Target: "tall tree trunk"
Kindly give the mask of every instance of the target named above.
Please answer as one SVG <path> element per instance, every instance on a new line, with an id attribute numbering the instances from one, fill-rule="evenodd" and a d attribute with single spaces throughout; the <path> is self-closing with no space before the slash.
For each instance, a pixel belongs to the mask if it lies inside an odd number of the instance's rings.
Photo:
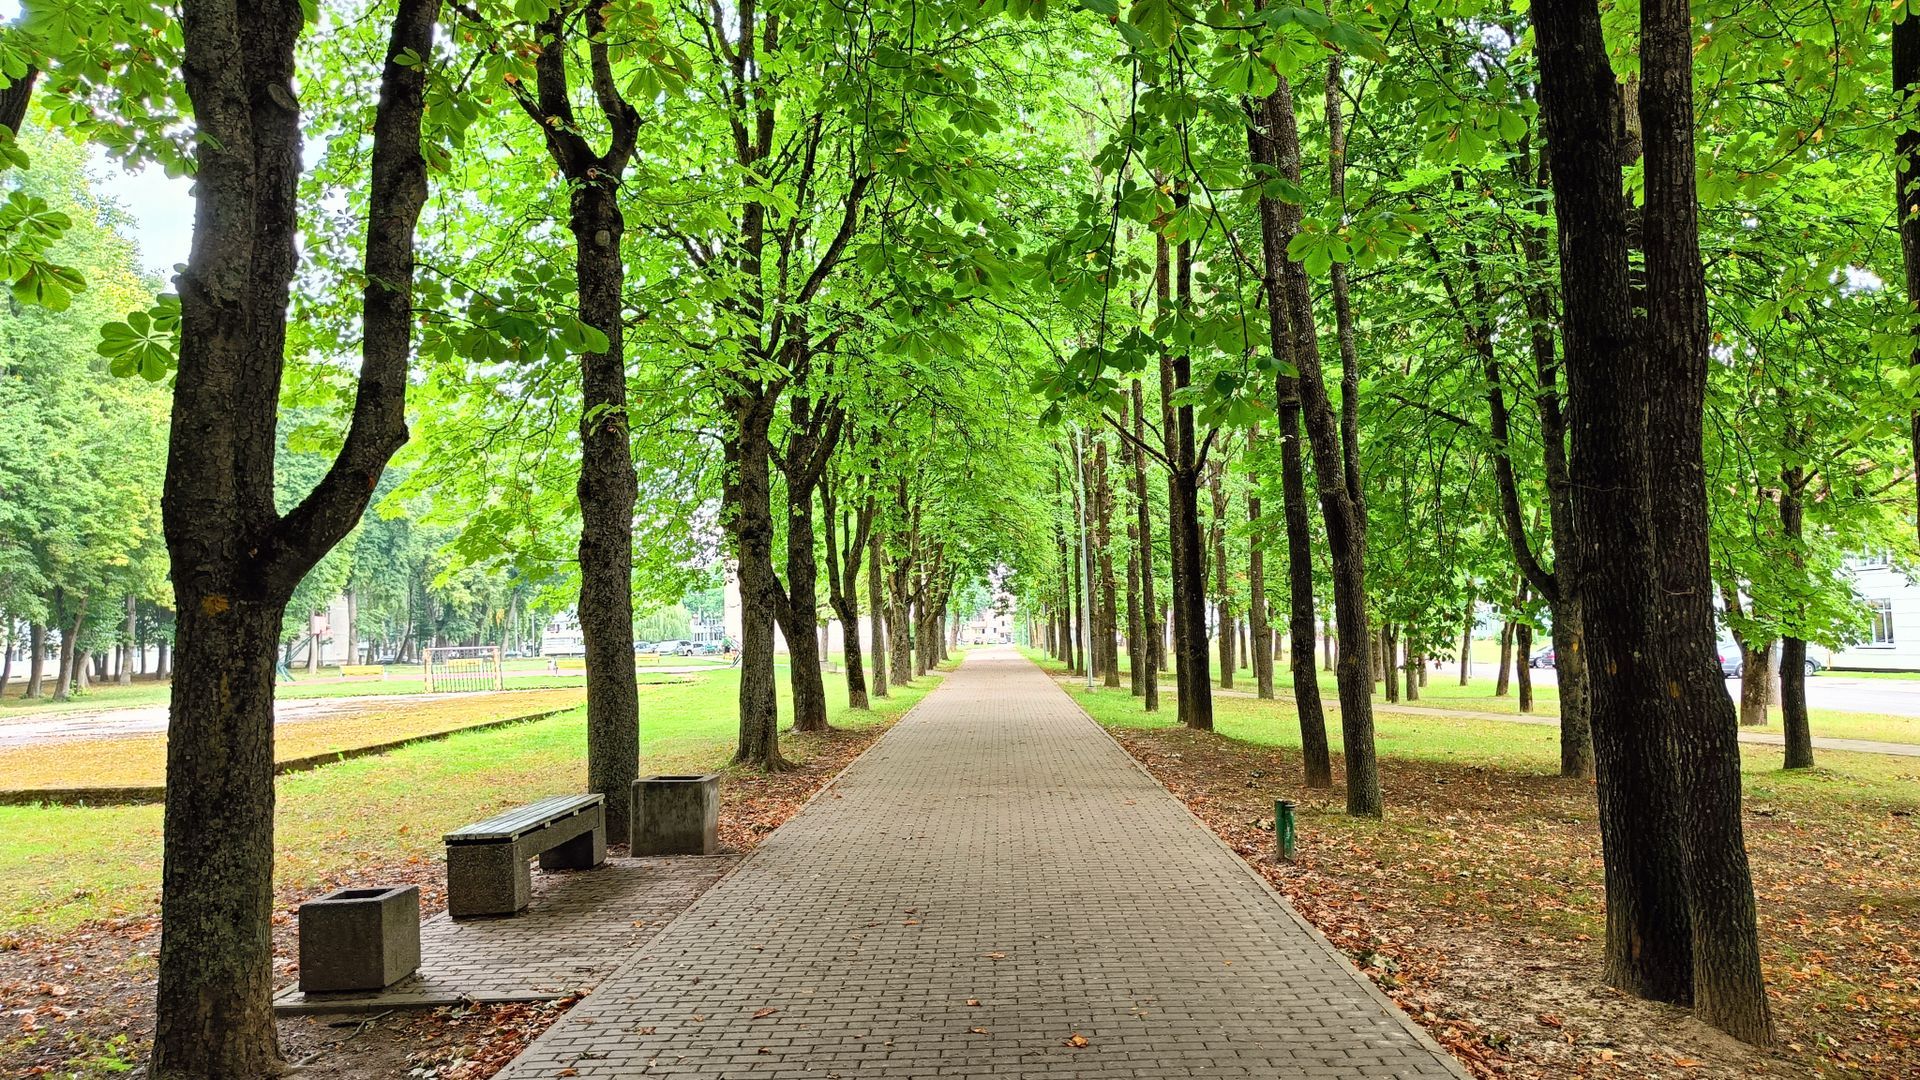
<path id="1" fill-rule="evenodd" d="M 1380 635 L 1381 672 L 1385 699 L 1389 702 L 1397 702 L 1399 698 L 1399 642 L 1395 627 L 1389 624 L 1381 626 Z"/>
<path id="2" fill-rule="evenodd" d="M 868 589 L 870 641 L 874 662 L 873 667 L 872 696 L 883 699 L 890 697 L 888 671 L 889 661 L 885 615 L 886 614 L 882 539 L 877 527 L 869 531 L 868 546 Z M 870 513 L 877 515 L 877 508 Z"/>
<path id="3" fill-rule="evenodd" d="M 1231 689 L 1238 664 L 1235 639 L 1236 620 L 1232 612 L 1231 583 L 1227 555 L 1226 533 L 1228 510 L 1228 497 L 1224 485 L 1224 464 L 1217 455 L 1208 465 L 1209 484 L 1213 512 L 1212 535 L 1220 667 L 1219 684 L 1224 689 Z"/>
<path id="4" fill-rule="evenodd" d="M 1200 470 L 1193 407 L 1175 400 L 1191 382 L 1191 356 L 1175 352 L 1161 358 L 1162 406 L 1169 463 L 1169 532 L 1173 550 L 1172 578 L 1179 717 L 1183 725 L 1193 730 L 1213 730 L 1212 701 L 1208 675 L 1210 663 L 1206 625 L 1203 541 L 1199 519 Z M 1173 310 L 1185 312 L 1191 302 L 1193 267 L 1192 243 L 1184 241 L 1175 248 L 1171 270 L 1174 278 L 1171 302 Z M 1162 266 L 1157 288 L 1166 300 L 1165 243 L 1163 237 L 1155 242 Z M 1184 205 L 1187 197 L 1176 193 L 1175 204 Z"/>
<path id="5" fill-rule="evenodd" d="M 413 314 L 414 229 L 428 190 L 418 139 L 427 64 L 399 59 L 431 57 L 438 0 L 401 0 L 395 10 L 371 135 L 362 319 L 362 363 L 351 425 L 325 476 L 287 515 L 275 514 L 273 462 L 290 284 L 294 272 L 301 129 L 295 94 L 295 45 L 306 21 L 300 4 L 279 0 L 248 5 L 189 0 L 182 5 L 183 75 L 198 127 L 195 231 L 188 265 L 179 278 L 180 343 L 162 510 L 177 605 L 177 665 L 170 698 L 157 1006 L 149 1075 L 155 1080 L 270 1075 L 284 1070 L 272 1014 L 273 664 L 285 606 L 299 581 L 358 521 L 385 465 L 406 437 L 404 400 Z"/>
<path id="6" fill-rule="evenodd" d="M 794 714 L 793 731 L 822 732 L 829 730 L 820 647 L 815 633 L 818 625 L 817 569 L 810 487 L 806 507 L 790 504 L 787 518 L 786 591 L 776 609 L 788 648 Z M 796 497 L 790 480 L 788 489 L 790 501 Z"/>
<path id="7" fill-rule="evenodd" d="M 57 680 L 53 701 L 65 702 L 71 698 L 71 689 L 81 677 L 80 668 L 86 661 L 85 652 L 78 647 L 84 624 L 89 595 L 83 592 L 70 623 L 64 625 L 57 669 Z"/>
<path id="8" fill-rule="evenodd" d="M 357 630 L 357 591 L 349 587 L 345 592 L 346 624 L 343 630 L 343 648 L 344 662 L 348 664 L 359 664 Z M 518 644 L 517 627 L 514 645 Z"/>
<path id="9" fill-rule="evenodd" d="M 858 592 L 859 571 L 872 533 L 872 522 L 878 507 L 871 495 L 853 516 L 850 529 L 841 522 L 835 482 L 824 476 L 820 485 L 828 565 L 829 603 L 842 626 L 846 682 L 850 708 L 865 710 L 870 708 L 860 636 Z"/>
<path id="10" fill-rule="evenodd" d="M 1642 8 L 1640 126 L 1646 149 L 1644 213 L 1648 311 L 1644 335 L 1636 325 L 1618 136 L 1625 129 L 1596 2 L 1558 0 L 1534 12 L 1561 256 L 1564 338 L 1573 428 L 1571 472 L 1582 610 L 1608 900 L 1607 978 L 1629 993 L 1692 1005 L 1700 1019 L 1753 1042 L 1771 1038 L 1740 817 L 1736 720 L 1713 658 L 1712 591 L 1706 556 L 1705 493 L 1700 443 L 1707 356 L 1705 296 L 1697 243 L 1691 81 L 1693 30 L 1686 4 L 1656 0 Z"/>
<path id="11" fill-rule="evenodd" d="M 1464 687 L 1470 685 L 1471 663 L 1471 654 L 1473 642 L 1473 631 L 1475 624 L 1474 599 L 1470 596 L 1463 627 L 1459 663 L 1458 685 Z"/>
<path id="12" fill-rule="evenodd" d="M 1272 699 L 1275 695 L 1274 670 L 1274 634 L 1269 622 L 1264 566 L 1265 535 L 1260 526 L 1262 507 L 1257 476 L 1250 476 L 1250 484 L 1246 500 L 1247 516 L 1249 524 L 1248 597 L 1249 646 L 1258 699 Z M 1260 434 L 1257 426 L 1248 431 L 1248 461 L 1255 460 Z"/>
<path id="13" fill-rule="evenodd" d="M 29 642 L 28 677 L 23 696 L 29 699 L 40 698 L 44 692 L 44 675 L 46 648 L 46 624 L 36 621 L 29 624 Z"/>
<path id="14" fill-rule="evenodd" d="M 1687 0 L 1652 0 L 1642 8 L 1640 117 L 1644 147 L 1644 227 L 1649 306 L 1646 334 L 1650 396 L 1651 503 L 1659 579 L 1655 641 L 1670 702 L 1687 861 L 1685 879 L 1692 929 L 1692 1004 L 1699 1019 L 1746 1041 L 1765 1044 L 1773 1035 L 1758 946 L 1756 907 L 1744 834 L 1737 718 L 1717 661 L 1704 456 L 1704 417 L 1711 348 L 1704 272 L 1699 247 L 1693 74 L 1694 25 Z"/>
<path id="15" fill-rule="evenodd" d="M 1815 764 L 1806 694 L 1806 642 L 1799 637 L 1788 635 L 1783 638 L 1780 671 L 1780 695 L 1783 718 L 1782 729 L 1785 745 L 1783 767 L 1787 769 L 1811 768 Z M 1803 490 L 1805 482 L 1804 470 L 1797 465 L 1783 470 L 1780 509 L 1783 535 L 1795 552 L 1794 561 L 1798 564 L 1804 525 Z M 1766 672 L 1763 667 L 1761 685 L 1767 686 Z"/>
<path id="16" fill-rule="evenodd" d="M 1383 811 L 1373 733 L 1369 637 L 1365 587 L 1365 506 L 1355 446 L 1358 438 L 1350 423 L 1344 435 L 1336 420 L 1322 371 L 1311 286 L 1303 267 L 1285 255 L 1300 221 L 1300 208 L 1265 194 L 1259 202 L 1264 257 L 1285 299 L 1291 357 L 1311 452 L 1333 568 L 1335 616 L 1339 637 L 1336 675 L 1340 701 L 1349 814 L 1378 817 Z M 1301 153 L 1290 84 L 1284 79 L 1261 104 L 1258 127 L 1274 169 L 1297 184 L 1301 174 Z M 1351 341 L 1351 325 L 1341 326 L 1343 362 Z M 1357 402 L 1357 385 L 1345 394 L 1343 410 Z M 1337 95 L 1329 103 L 1329 120 L 1339 121 Z M 1337 84 L 1338 62 L 1330 63 L 1329 86 Z M 1336 162 L 1344 155 L 1343 137 L 1335 137 Z M 1337 304 L 1344 304 L 1344 291 L 1336 290 Z"/>
<path id="17" fill-rule="evenodd" d="M 1132 427 L 1131 461 L 1136 509 L 1137 545 L 1140 570 L 1142 667 L 1140 674 L 1144 711 L 1155 712 L 1159 710 L 1159 674 L 1163 667 L 1164 656 L 1160 609 L 1156 597 L 1156 575 L 1151 506 L 1148 494 L 1147 466 L 1145 446 L 1145 409 L 1143 383 L 1137 378 L 1131 381 Z"/>
<path id="18" fill-rule="evenodd" d="M 1896 181 L 1895 218 L 1903 256 L 1905 315 L 1915 339 L 1910 355 L 1909 367 L 1920 368 L 1920 23 L 1910 13 L 1906 19 L 1891 21 L 1891 78 L 1899 97 L 1894 128 Z M 1915 508 L 1920 511 L 1920 408 L 1910 416 L 1910 464 L 1915 468 Z M 1916 527 L 1920 527 L 1920 515 L 1916 515 Z"/>
<path id="19" fill-rule="evenodd" d="M 1770 640 L 1758 643 L 1742 640 L 1736 643 L 1742 660 L 1739 708 L 1739 723 L 1743 726 L 1766 725 L 1772 689 L 1774 642 Z"/>
<path id="20" fill-rule="evenodd" d="M 781 586 L 772 568 L 773 530 L 771 515 L 771 446 L 768 434 L 773 404 L 767 393 L 750 388 L 732 399 L 734 431 L 726 446 L 730 480 L 727 495 L 729 526 L 735 540 L 742 614 L 739 702 L 739 742 L 734 761 L 772 772 L 789 767 L 778 745 L 778 701 L 774 659 L 775 629 Z"/>
<path id="21" fill-rule="evenodd" d="M 632 604 L 632 523 L 636 490 L 626 410 L 626 374 L 623 343 L 624 266 L 620 242 L 625 224 L 613 183 L 581 182 L 573 189 L 569 225 L 574 238 L 579 318 L 608 337 L 607 350 L 580 356 L 583 409 L 580 427 L 582 459 L 577 495 L 581 513 L 579 548 L 581 586 L 578 613 L 584 643 L 587 690 L 587 758 L 588 790 L 606 795 L 606 832 L 611 843 L 625 842 L 631 830 L 629 792 L 638 773 L 639 744 Z"/>
<path id="22" fill-rule="evenodd" d="M 1533 629 L 1530 623 L 1522 621 L 1516 624 L 1516 634 L 1518 649 L 1515 658 L 1515 673 L 1518 685 L 1518 709 L 1521 714 L 1531 714 L 1535 707 L 1531 669 L 1529 660 L 1532 644 Z"/>
<path id="23" fill-rule="evenodd" d="M 1495 693 L 1496 697 L 1509 696 L 1511 671 L 1516 665 L 1523 666 L 1529 661 L 1523 652 L 1519 657 L 1515 656 L 1514 643 L 1516 623 L 1510 619 L 1503 622 L 1500 640 L 1500 658 Z"/>
<path id="24" fill-rule="evenodd" d="M 1095 510 L 1095 544 L 1100 607 L 1100 644 L 1104 686 L 1119 687 L 1117 589 L 1112 553 L 1112 518 L 1114 503 L 1110 481 L 1107 444 L 1105 438 L 1095 438 L 1092 460 L 1094 488 L 1091 500 Z"/>

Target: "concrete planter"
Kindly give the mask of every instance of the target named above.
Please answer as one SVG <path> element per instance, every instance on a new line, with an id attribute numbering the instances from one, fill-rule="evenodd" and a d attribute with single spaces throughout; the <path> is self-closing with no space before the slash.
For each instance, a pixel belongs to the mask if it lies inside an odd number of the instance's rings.
<path id="1" fill-rule="evenodd" d="M 632 785 L 632 854 L 636 856 L 680 854 L 712 855 L 718 852 L 719 773 L 702 775 L 666 775 L 638 778 Z"/>
<path id="2" fill-rule="evenodd" d="M 420 964 L 421 954 L 419 889 L 415 886 L 342 889 L 302 904 L 299 909 L 300 989 L 304 992 L 359 991 L 379 990 L 412 974 Z"/>

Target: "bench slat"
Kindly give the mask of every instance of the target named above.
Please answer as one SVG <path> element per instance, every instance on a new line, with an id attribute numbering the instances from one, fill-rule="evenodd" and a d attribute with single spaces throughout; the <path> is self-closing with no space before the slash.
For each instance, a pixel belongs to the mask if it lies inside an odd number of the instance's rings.
<path id="1" fill-rule="evenodd" d="M 444 835 L 443 841 L 450 844 L 510 840 L 603 803 L 604 794 L 554 796 L 503 812 L 485 820 L 467 825 Z"/>

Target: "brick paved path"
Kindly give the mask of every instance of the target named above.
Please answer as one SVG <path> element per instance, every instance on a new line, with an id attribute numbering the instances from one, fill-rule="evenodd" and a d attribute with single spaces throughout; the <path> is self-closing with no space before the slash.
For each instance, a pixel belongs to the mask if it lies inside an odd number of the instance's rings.
<path id="1" fill-rule="evenodd" d="M 1370 988 L 1037 669 L 1009 649 L 980 650 L 843 776 L 499 1075 L 514 1080 L 553 1077 L 957 1078 L 995 1076 L 1158 1080 L 1169 1077 L 1463 1077 L 1457 1066 Z"/>

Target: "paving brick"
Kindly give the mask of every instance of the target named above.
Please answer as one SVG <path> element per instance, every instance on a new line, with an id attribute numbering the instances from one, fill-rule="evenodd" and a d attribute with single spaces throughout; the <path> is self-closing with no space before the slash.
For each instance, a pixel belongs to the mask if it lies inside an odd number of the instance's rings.
<path id="1" fill-rule="evenodd" d="M 774 833 L 731 875 L 693 904 L 499 1075 L 507 1080 L 670 1076 L 863 1080 L 1001 1076 L 1096 1080 L 1191 1076 L 1464 1077 L 1464 1072 L 1369 986 L 1031 664 L 1009 650 L 979 650 L 807 809 Z"/>

